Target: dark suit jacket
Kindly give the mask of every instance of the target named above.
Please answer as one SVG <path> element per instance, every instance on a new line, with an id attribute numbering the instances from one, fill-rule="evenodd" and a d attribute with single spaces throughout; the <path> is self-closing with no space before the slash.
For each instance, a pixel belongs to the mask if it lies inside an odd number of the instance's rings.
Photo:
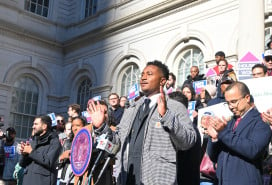
<path id="1" fill-rule="evenodd" d="M 263 184 L 262 181 L 261 169 L 262 167 L 262 162 L 266 147 L 267 147 L 271 137 L 271 130 L 268 124 L 264 123 L 261 118 L 260 113 L 254 108 L 250 110 L 240 122 L 234 132 L 233 129 L 235 120 L 233 119 L 229 122 L 224 130 L 219 133 L 217 142 L 212 142 L 209 139 L 208 147 L 207 151 L 212 161 L 217 162 L 217 169 L 216 171 L 219 184 L 228 185 L 259 185 Z"/>

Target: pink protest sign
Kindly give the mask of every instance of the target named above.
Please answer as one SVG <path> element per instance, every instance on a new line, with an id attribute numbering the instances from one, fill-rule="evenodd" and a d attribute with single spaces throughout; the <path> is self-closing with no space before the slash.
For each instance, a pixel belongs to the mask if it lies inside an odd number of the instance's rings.
<path id="1" fill-rule="evenodd" d="M 84 174 L 84 173 L 87 169 L 91 158 L 92 148 L 92 139 L 91 134 L 89 130 L 85 128 L 82 128 L 75 136 L 72 143 L 71 150 L 71 154 L 70 158 L 72 170 L 73 172 L 76 176 L 80 176 Z"/>

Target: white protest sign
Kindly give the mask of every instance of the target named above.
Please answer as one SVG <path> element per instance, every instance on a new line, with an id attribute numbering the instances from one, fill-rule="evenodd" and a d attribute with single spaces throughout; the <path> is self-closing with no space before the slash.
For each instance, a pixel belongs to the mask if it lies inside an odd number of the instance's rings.
<path id="1" fill-rule="evenodd" d="M 250 92 L 254 99 L 254 103 L 257 108 L 259 112 L 266 112 L 267 109 L 272 107 L 272 86 L 271 84 L 272 78 L 271 76 L 269 77 L 255 78 L 243 80 L 240 82 L 244 82 L 248 87 L 250 91 Z"/>

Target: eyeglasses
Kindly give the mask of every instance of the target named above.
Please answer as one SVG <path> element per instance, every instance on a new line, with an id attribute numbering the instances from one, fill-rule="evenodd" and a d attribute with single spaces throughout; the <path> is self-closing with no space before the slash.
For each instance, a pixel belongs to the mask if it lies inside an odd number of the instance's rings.
<path id="1" fill-rule="evenodd" d="M 119 98 L 117 98 L 111 98 L 108 100 L 115 100 Z"/>
<path id="2" fill-rule="evenodd" d="M 227 106 L 238 107 L 241 100 L 245 98 L 245 96 L 244 96 L 240 98 L 235 100 L 227 101 L 226 103 L 229 105 Z"/>
<path id="3" fill-rule="evenodd" d="M 57 120 L 57 123 L 64 123 L 64 120 Z"/>
<path id="4" fill-rule="evenodd" d="M 265 56 L 265 60 L 267 63 L 272 62 L 272 56 Z"/>

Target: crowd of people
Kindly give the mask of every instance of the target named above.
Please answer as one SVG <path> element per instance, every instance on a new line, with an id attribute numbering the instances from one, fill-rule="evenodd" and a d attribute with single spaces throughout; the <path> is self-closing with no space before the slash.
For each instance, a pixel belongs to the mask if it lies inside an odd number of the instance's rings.
<path id="1" fill-rule="evenodd" d="M 175 74 L 170 72 L 167 66 L 158 60 L 148 62 L 141 74 L 140 80 L 141 92 L 139 97 L 129 101 L 127 96 L 120 96 L 116 93 L 111 93 L 106 100 L 96 100 L 90 99 L 87 103 L 87 111 L 91 119 L 90 124 L 81 114 L 81 107 L 77 104 L 68 105 L 67 115 L 56 115 L 57 126 L 52 126 L 52 119 L 47 115 L 38 116 L 34 119 L 31 137 L 22 143 L 15 142 L 16 134 L 15 129 L 11 127 L 0 133 L 1 140 L 0 151 L 4 158 L 2 169 L 2 178 L 6 184 L 11 185 L 19 184 L 28 185 L 100 184 L 105 185 L 119 184 L 126 185 L 168 185 L 172 184 L 189 185 L 235 185 L 272 184 L 272 159 L 271 146 L 272 108 L 260 113 L 254 103 L 254 98 L 246 84 L 237 80 L 233 67 L 225 58 L 224 52 L 220 51 L 215 54 L 216 65 L 213 69 L 216 74 L 216 83 L 206 85 L 197 93 L 194 87 L 194 82 L 205 80 L 206 76 L 199 73 L 199 69 L 196 65 L 191 67 L 190 74 L 181 86 L 177 86 Z M 89 130 L 93 139 L 93 148 L 89 166 L 82 176 L 73 175 L 71 163 L 71 148 L 74 137 L 82 127 Z M 198 113 L 200 109 L 215 105 L 222 102 L 226 103 L 233 115 L 230 119 L 207 114 L 201 117 L 201 126 L 203 130 L 199 130 L 198 119 Z M 98 163 L 96 160 L 100 154 L 100 149 L 96 148 L 99 141 L 105 135 L 115 145 L 120 147 L 116 157 L 112 155 L 108 166 L 104 155 Z M 272 76 L 272 53 L 269 49 L 264 55 L 264 64 L 255 64 L 252 68 L 252 78 Z M 216 173 L 211 176 L 204 174 L 200 169 L 204 156 L 208 156 Z M 189 103 L 194 101 L 195 105 L 190 119 L 188 112 Z M 101 178 L 99 176 L 102 168 L 104 172 Z M 95 164 L 95 171 L 91 170 Z M 91 179 L 87 178 L 91 175 Z"/>

